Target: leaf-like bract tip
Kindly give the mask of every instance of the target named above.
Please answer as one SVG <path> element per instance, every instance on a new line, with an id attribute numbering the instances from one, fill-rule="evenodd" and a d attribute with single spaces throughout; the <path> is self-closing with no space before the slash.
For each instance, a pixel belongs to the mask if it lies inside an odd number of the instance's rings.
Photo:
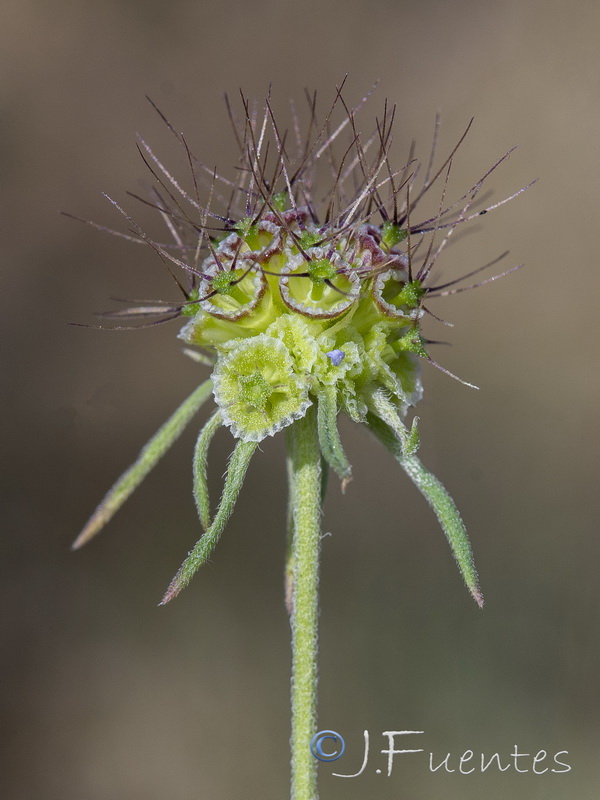
<path id="1" fill-rule="evenodd" d="M 110 517 L 111 513 L 99 513 L 99 511 L 105 511 L 101 506 L 92 516 L 88 521 L 77 537 L 71 545 L 71 550 L 75 551 L 81 548 L 97 534 L 104 526 Z"/>
<path id="2" fill-rule="evenodd" d="M 478 586 L 473 588 L 470 588 L 471 594 L 480 609 L 483 609 L 484 605 L 484 598 L 482 593 Z"/>
<path id="3" fill-rule="evenodd" d="M 142 449 L 134 463 L 124 472 L 107 493 L 73 544 L 72 549 L 77 550 L 97 534 L 109 521 L 176 440 L 210 394 L 212 387 L 211 379 L 205 381 L 186 399 Z"/>
<path id="4" fill-rule="evenodd" d="M 163 606 L 167 605 L 170 601 L 177 597 L 183 587 L 181 586 L 179 581 L 180 573 L 177 574 L 170 584 L 167 590 L 158 605 Z"/>

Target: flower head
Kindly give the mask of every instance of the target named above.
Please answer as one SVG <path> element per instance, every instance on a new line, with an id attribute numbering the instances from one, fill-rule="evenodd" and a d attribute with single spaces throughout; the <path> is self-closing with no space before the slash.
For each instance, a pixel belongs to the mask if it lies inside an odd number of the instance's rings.
<path id="1" fill-rule="evenodd" d="M 119 206 L 142 243 L 149 245 L 169 267 L 183 274 L 177 280 L 184 298 L 174 303 L 148 303 L 117 312 L 117 316 L 154 317 L 154 323 L 179 318 L 184 322 L 178 335 L 195 358 L 214 367 L 208 383 L 173 416 L 107 496 L 76 543 L 86 541 L 104 524 L 158 459 L 211 389 L 217 408 L 198 438 L 195 462 L 195 492 L 200 517 L 207 530 L 173 582 L 165 600 L 176 594 L 210 553 L 228 517 L 256 443 L 295 423 L 316 404 L 320 448 L 325 461 L 347 485 L 352 473 L 336 428 L 339 411 L 370 427 L 391 450 L 430 503 L 444 528 L 469 588 L 479 603 L 481 599 L 465 529 L 450 497 L 414 456 L 419 442 L 416 417 L 408 428 L 403 419 L 422 396 L 421 365 L 424 361 L 445 371 L 430 355 L 431 343 L 421 329 L 431 299 L 470 288 L 459 283 L 485 266 L 439 286 L 431 283 L 430 274 L 455 229 L 503 203 L 481 208 L 476 203 L 487 178 L 509 154 L 502 157 L 456 201 L 447 202 L 446 193 L 452 162 L 471 124 L 447 158 L 434 171 L 435 148 L 425 175 L 412 158 L 395 170 L 389 156 L 395 109 L 387 105 L 365 136 L 356 123 L 366 98 L 350 109 L 340 88 L 322 119 L 316 112 L 316 96 L 309 97 L 308 132 L 304 137 L 295 112 L 291 134 L 279 127 L 268 96 L 260 115 L 243 96 L 241 122 L 229 110 L 241 155 L 236 180 L 209 169 L 191 152 L 185 139 L 168 126 L 181 144 L 191 167 L 193 190 L 185 190 L 142 139 L 139 148 L 156 181 L 149 203 L 160 212 L 174 240 L 168 244 L 151 240 Z M 205 478 L 207 445 L 218 426 L 225 425 L 239 442 L 218 512 L 211 521 Z M 418 219 L 422 201 L 437 186 L 440 206 L 435 214 Z M 328 189 L 323 193 L 319 170 L 322 163 L 331 176 Z M 205 200 L 200 198 L 200 185 L 206 185 Z"/>

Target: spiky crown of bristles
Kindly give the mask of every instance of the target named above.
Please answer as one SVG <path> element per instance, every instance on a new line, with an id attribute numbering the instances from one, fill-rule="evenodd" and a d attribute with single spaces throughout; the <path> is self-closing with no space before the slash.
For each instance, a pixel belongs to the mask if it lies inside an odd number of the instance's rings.
<path id="1" fill-rule="evenodd" d="M 496 263 L 498 259 L 454 281 L 432 287 L 426 283 L 432 268 L 456 227 L 511 199 L 474 211 L 474 204 L 484 182 L 511 151 L 503 156 L 458 200 L 447 204 L 445 196 L 452 161 L 471 124 L 443 163 L 433 171 L 439 121 L 426 171 L 411 157 L 398 171 L 393 170 L 389 159 L 395 110 L 386 105 L 367 139 L 358 132 L 356 117 L 368 96 L 351 109 L 344 100 L 342 84 L 323 120 L 317 114 L 316 93 L 307 96 L 309 115 L 305 135 L 292 105 L 293 132 L 282 131 L 274 115 L 269 94 L 262 114 L 242 95 L 243 116 L 238 120 L 227 99 L 227 108 L 240 153 L 237 182 L 217 174 L 192 154 L 183 136 L 156 110 L 185 149 L 193 180 L 193 192 L 185 191 L 143 139 L 139 138 L 139 151 L 156 181 L 148 203 L 160 212 L 175 242 L 163 245 L 150 239 L 121 208 L 140 240 L 151 246 L 167 264 L 182 268 L 186 279 L 175 278 L 185 298 L 178 304 L 146 304 L 111 315 L 154 318 L 150 325 L 178 317 L 192 317 L 179 335 L 214 365 L 215 399 L 224 412 L 224 421 L 238 438 L 257 441 L 287 425 L 303 414 L 322 385 L 336 385 L 339 405 L 356 421 L 364 421 L 372 391 L 380 387 L 392 396 L 401 415 L 420 398 L 419 357 L 448 373 L 430 355 L 419 325 L 428 299 L 471 288 L 454 284 Z M 439 209 L 435 215 L 415 224 L 416 206 L 436 183 L 441 183 Z M 329 190 L 318 195 L 317 171 L 324 163 L 330 174 Z M 199 186 L 208 183 L 207 202 L 200 202 Z M 251 337 L 263 337 L 255 342 L 243 341 Z"/>

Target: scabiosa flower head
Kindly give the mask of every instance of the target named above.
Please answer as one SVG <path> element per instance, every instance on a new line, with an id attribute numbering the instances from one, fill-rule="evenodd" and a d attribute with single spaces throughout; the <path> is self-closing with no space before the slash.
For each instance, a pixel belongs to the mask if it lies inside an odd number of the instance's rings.
<path id="1" fill-rule="evenodd" d="M 325 463 L 339 475 L 345 488 L 352 474 L 338 434 L 337 417 L 340 412 L 369 427 L 392 452 L 432 506 L 447 535 L 471 593 L 482 603 L 465 529 L 451 499 L 415 456 L 419 441 L 416 417 L 408 427 L 404 417 L 422 396 L 421 365 L 425 362 L 448 372 L 433 359 L 422 325 L 433 298 L 470 288 L 459 283 L 485 267 L 470 270 L 466 276 L 436 286 L 429 277 L 455 229 L 507 201 L 478 208 L 478 196 L 487 179 L 511 151 L 502 157 L 457 200 L 445 199 L 452 162 L 471 124 L 447 157 L 435 169 L 436 143 L 425 170 L 411 157 L 397 169 L 389 161 L 395 110 L 385 103 L 382 114 L 364 135 L 356 121 L 367 97 L 350 109 L 340 87 L 323 117 L 317 110 L 316 95 L 308 96 L 308 118 L 303 124 L 292 106 L 291 133 L 277 121 L 269 95 L 261 108 L 243 99 L 240 119 L 226 102 L 240 154 L 236 178 L 208 169 L 191 151 L 184 137 L 166 123 L 181 145 L 191 170 L 191 189 L 185 189 L 142 138 L 139 150 L 155 181 L 148 203 L 160 213 L 171 235 L 171 242 L 153 241 L 119 205 L 110 201 L 128 220 L 135 239 L 153 249 L 177 276 L 183 298 L 177 302 L 148 302 L 115 313 L 155 322 L 181 319 L 180 337 L 188 354 L 212 368 L 212 374 L 163 427 L 108 494 L 75 544 L 83 544 L 106 522 L 172 442 L 212 390 L 217 408 L 199 435 L 195 458 L 195 497 L 205 533 L 168 589 L 164 602 L 176 595 L 212 550 L 230 514 L 256 443 L 316 411 L 319 446 Z M 238 441 L 228 472 L 221 505 L 212 519 L 206 486 L 206 453 L 213 434 L 224 424 Z M 422 200 L 437 188 L 437 212 L 419 218 Z M 323 191 L 323 172 L 330 177 Z"/>

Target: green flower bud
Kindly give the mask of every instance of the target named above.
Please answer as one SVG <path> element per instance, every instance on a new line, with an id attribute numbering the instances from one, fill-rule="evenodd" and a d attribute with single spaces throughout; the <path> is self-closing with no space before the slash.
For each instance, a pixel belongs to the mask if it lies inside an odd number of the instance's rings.
<path id="1" fill-rule="evenodd" d="M 347 380 L 352 380 L 363 372 L 364 348 L 361 338 L 353 328 L 348 328 L 343 331 L 348 341 L 338 342 L 323 334 L 319 340 L 320 349 L 318 362 L 315 368 L 315 374 L 320 384 L 331 385 Z"/>
<path id="2" fill-rule="evenodd" d="M 215 400 L 221 411 L 224 424 L 229 427 L 235 437 L 247 442 L 258 442 L 286 427 L 295 420 L 303 416 L 312 402 L 308 396 L 309 382 L 306 377 L 298 375 L 294 370 L 294 361 L 288 349 L 281 340 L 264 334 L 240 341 L 218 360 L 213 373 L 214 394 Z"/>
<path id="3" fill-rule="evenodd" d="M 418 307 L 419 299 L 425 293 L 416 282 L 409 282 L 407 274 L 404 270 L 396 269 L 390 269 L 378 275 L 373 284 L 373 296 L 376 304 L 383 314 L 400 319 L 414 319 L 422 316 L 423 312 Z"/>
<path id="4" fill-rule="evenodd" d="M 200 303 L 201 308 L 207 313 L 218 318 L 235 321 L 251 313 L 257 306 L 266 290 L 266 282 L 264 274 L 255 268 L 253 264 L 246 265 L 243 261 L 240 265 L 232 269 L 222 269 L 216 264 L 210 266 L 206 271 L 206 275 L 199 288 L 200 295 L 207 295 Z"/>
<path id="5" fill-rule="evenodd" d="M 281 272 L 282 276 L 279 285 L 283 301 L 290 310 L 314 319 L 334 319 L 347 311 L 358 298 L 360 290 L 360 283 L 356 273 L 337 253 L 329 253 L 325 248 L 315 247 L 305 251 L 310 260 L 306 261 L 304 256 L 286 252 L 287 260 Z"/>
<path id="6" fill-rule="evenodd" d="M 319 357 L 320 352 L 314 330 L 311 330 L 311 323 L 301 316 L 289 314 L 283 314 L 272 323 L 267 330 L 268 335 L 278 338 L 284 343 L 294 360 L 294 368 L 299 374 L 307 376 L 312 372 Z"/>

